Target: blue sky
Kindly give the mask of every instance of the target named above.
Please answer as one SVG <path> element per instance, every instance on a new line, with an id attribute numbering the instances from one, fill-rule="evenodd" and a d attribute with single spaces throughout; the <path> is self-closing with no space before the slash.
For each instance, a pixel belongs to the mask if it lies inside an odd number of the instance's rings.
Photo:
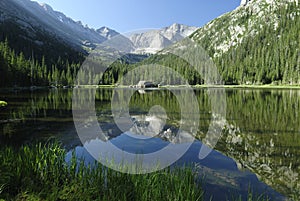
<path id="1" fill-rule="evenodd" d="M 176 22 L 192 26 L 202 26 L 211 20 L 223 14 L 236 8 L 240 4 L 240 0 L 161 0 L 35 0 L 42 3 L 46 3 L 53 7 L 54 9 L 62 12 L 73 19 L 77 21 L 79 20 L 93 28 L 99 28 L 103 26 L 107 26 L 120 32 L 128 32 L 139 29 L 148 28 L 159 28 L 168 26 Z"/>

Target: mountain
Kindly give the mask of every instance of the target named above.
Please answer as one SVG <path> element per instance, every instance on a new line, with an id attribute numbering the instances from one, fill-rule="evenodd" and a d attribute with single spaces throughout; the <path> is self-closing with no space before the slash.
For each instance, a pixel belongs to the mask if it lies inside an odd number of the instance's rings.
<path id="1" fill-rule="evenodd" d="M 127 47 L 126 51 L 133 51 L 133 45 L 129 39 L 120 35 L 118 32 L 107 27 L 102 27 L 96 30 L 85 25 L 85 27 L 80 21 L 76 22 L 62 13 L 54 10 L 48 4 L 40 4 L 36 2 L 28 0 L 2 0 L 0 3 L 0 24 L 3 29 L 1 29 L 1 35 L 9 39 L 9 41 L 20 40 L 19 44 L 27 44 L 29 43 L 39 47 L 44 47 L 44 49 L 52 49 L 45 44 L 45 40 L 51 39 L 68 47 L 80 52 L 86 53 L 95 48 L 99 44 L 112 38 L 115 37 L 115 42 L 122 44 L 119 46 Z M 21 48 L 21 52 L 32 52 L 26 49 Z M 21 33 L 15 34 L 15 33 L 17 29 Z M 3 42 L 5 38 L 0 38 Z M 18 49 L 18 47 L 13 47 L 14 49 Z M 58 46 L 60 45 L 56 44 L 54 45 Z"/>
<path id="2" fill-rule="evenodd" d="M 96 30 L 73 20 L 62 13 L 55 11 L 47 4 L 40 4 L 36 2 L 28 0 L 0 0 L 0 69 L 1 77 L 0 86 L 18 86 L 60 84 L 72 84 L 74 78 L 81 64 L 92 49 L 98 46 L 97 45 L 115 37 L 114 44 L 110 43 L 110 45 L 117 45 L 122 50 L 128 52 L 133 51 L 133 45 L 129 39 L 121 35 L 117 32 L 104 26 Z"/>
<path id="3" fill-rule="evenodd" d="M 90 47 L 84 45 L 86 44 L 91 45 L 89 41 L 96 42 L 101 42 L 107 39 L 95 31 L 83 26 L 80 22 L 76 22 L 61 13 L 55 11 L 49 6 L 45 4 L 40 4 L 27 0 L 0 0 L 0 71 L 1 77 L 0 86 L 20 86 L 60 84 L 65 84 L 70 83 L 80 65 L 84 60 Z"/>
<path id="4" fill-rule="evenodd" d="M 2 0 L 0 3 L 1 7 L 0 9 L 1 13 L 0 18 L 0 22 L 4 23 L 8 21 L 13 22 L 23 30 L 25 31 L 24 35 L 27 34 L 31 39 L 35 39 L 37 32 L 44 32 L 61 40 L 68 44 L 76 47 L 87 46 L 94 44 L 100 43 L 108 39 L 111 35 L 115 35 L 119 33 L 104 27 L 97 30 L 95 30 L 83 25 L 80 21 L 76 22 L 70 18 L 65 16 L 63 13 L 55 11 L 47 4 L 41 4 L 28 0 Z M 37 43 L 41 43 L 41 41 L 36 41 Z"/>
<path id="5" fill-rule="evenodd" d="M 121 63 L 130 64 L 140 61 L 149 56 L 146 54 L 142 55 L 134 54 L 141 49 L 152 49 L 159 50 L 188 35 L 196 28 L 176 24 L 158 31 L 141 34 L 131 38 L 135 38 L 134 43 L 128 38 L 107 27 L 102 27 L 96 30 L 73 20 L 62 13 L 54 10 L 48 4 L 42 4 L 29 0 L 0 0 L 0 69 L 1 77 L 0 86 L 17 86 L 40 85 L 73 85 L 78 69 L 91 51 L 96 48 L 98 44 L 103 44 L 112 48 L 116 48 L 120 51 L 127 53 L 121 59 Z M 146 34 L 149 37 L 145 39 Z"/>
<path id="6" fill-rule="evenodd" d="M 125 37 L 120 37 L 118 32 L 107 27 L 102 27 L 96 30 L 83 25 L 80 21 L 76 22 L 62 13 L 54 10 L 47 4 L 41 4 L 28 0 L 4 0 L 0 2 L 1 8 L 0 23 L 4 23 L 10 21 L 12 21 L 25 32 L 23 37 L 33 41 L 37 44 L 41 45 L 44 41 L 36 40 L 36 36 L 37 32 L 43 32 L 67 44 L 80 50 L 80 48 L 94 48 L 96 45 L 114 37 L 117 42 L 128 46 L 127 51 L 134 53 L 142 52 L 143 53 L 154 53 L 173 43 L 178 41 L 189 35 L 197 29 L 196 27 L 191 27 L 183 25 L 175 24 L 160 30 L 143 33 L 139 34 L 135 34 L 130 37 L 130 41 Z"/>
<path id="7" fill-rule="evenodd" d="M 223 15 L 210 22 L 190 35 L 191 40 L 201 45 L 217 67 L 219 74 L 222 79 L 217 82 L 232 85 L 240 84 L 253 85 L 269 84 L 276 85 L 300 85 L 300 79 L 300 8 L 297 0 L 247 0 L 241 2 L 241 5 L 234 10 Z M 161 50 L 138 65 L 153 64 L 157 64 L 171 68 L 181 74 L 192 85 L 208 83 L 199 73 L 195 72 L 188 63 L 179 58 L 174 55 L 168 53 L 168 50 Z M 160 30 L 156 32 L 134 35 L 131 39 L 136 46 L 151 46 L 151 41 L 159 41 L 153 45 L 155 51 L 160 47 L 171 44 L 162 33 Z M 175 79 L 166 72 L 156 72 L 150 71 L 158 77 L 165 74 L 161 81 L 162 84 L 167 83 L 172 84 Z M 128 72 L 137 65 L 123 67 L 120 71 L 114 71 L 114 77 L 120 77 L 123 72 Z M 186 46 L 179 42 L 169 48 L 181 49 Z M 154 38 L 160 40 L 149 40 Z"/>
<path id="8" fill-rule="evenodd" d="M 299 7 L 294 9 L 293 11 L 286 7 L 294 3 L 298 4 L 298 0 L 242 0 L 241 4 L 238 8 L 233 11 L 221 16 L 218 18 L 210 22 L 202 28 L 195 33 L 194 33 L 192 38 L 196 41 L 203 43 L 210 49 L 214 49 L 215 55 L 212 56 L 217 56 L 222 53 L 228 51 L 232 47 L 234 47 L 241 43 L 246 37 L 255 37 L 263 30 L 268 27 L 273 27 L 273 30 L 270 30 L 270 34 L 277 30 L 283 29 L 286 27 L 279 27 L 281 21 L 287 18 L 291 20 L 296 21 L 295 17 L 299 16 Z M 282 16 L 282 11 L 286 11 L 286 15 L 290 14 L 290 16 Z M 208 41 L 210 43 L 207 46 Z"/>
<path id="9" fill-rule="evenodd" d="M 105 38 L 110 39 L 120 34 L 117 32 L 116 31 L 104 26 L 105 27 L 102 27 L 96 30 L 97 34 L 98 33 Z"/>
<path id="10" fill-rule="evenodd" d="M 126 37 L 119 34 L 118 32 L 107 27 L 102 27 L 96 30 L 85 25 L 85 27 L 80 21 L 76 22 L 62 13 L 54 10 L 47 4 L 40 4 L 36 2 L 28 0 L 2 0 L 0 3 L 0 25 L 2 25 L 1 35 L 6 37 L 10 40 L 8 41 L 19 40 L 19 44 L 31 44 L 28 46 L 37 46 L 38 52 L 45 45 L 45 49 L 49 49 L 45 43 L 45 39 L 51 39 L 66 46 L 70 46 L 77 51 L 84 52 L 89 51 L 105 41 L 114 38 L 113 42 L 117 47 L 120 46 L 121 50 L 132 53 L 154 53 L 186 37 L 196 30 L 197 28 L 178 24 L 174 24 L 169 27 L 164 28 L 160 30 L 137 34 L 132 35 L 129 39 Z M 31 51 L 23 47 L 20 50 L 16 46 L 12 49 L 18 49 L 18 51 L 31 52 Z M 18 29 L 18 34 L 12 35 L 9 33 L 15 33 Z M 6 38 L 0 38 L 2 41 Z"/>
<path id="11" fill-rule="evenodd" d="M 132 42 L 133 43 L 135 48 L 134 53 L 155 53 L 173 44 L 174 43 L 179 41 L 188 36 L 198 29 L 198 28 L 175 23 L 175 24 L 172 25 L 159 30 L 153 30 L 143 33 L 134 34 L 129 37 Z"/>
<path id="12" fill-rule="evenodd" d="M 227 13 L 212 21 L 191 35 L 191 39 L 201 45 L 213 59 L 219 70 L 222 75 L 224 81 L 228 84 L 300 84 L 299 47 L 300 35 L 300 8 L 298 4 L 298 0 L 244 0 L 238 8 L 231 12 Z"/>
<path id="13" fill-rule="evenodd" d="M 111 45 L 116 48 L 128 53 L 139 54 L 154 54 L 163 49 L 179 41 L 193 33 L 198 28 L 175 23 L 168 27 L 163 28 L 159 30 L 153 30 L 141 33 L 129 35 L 127 39 L 126 37 L 113 30 L 112 30 L 107 27 L 103 27 L 96 30 L 100 35 L 108 39 L 113 39 L 107 42 L 107 44 Z"/>

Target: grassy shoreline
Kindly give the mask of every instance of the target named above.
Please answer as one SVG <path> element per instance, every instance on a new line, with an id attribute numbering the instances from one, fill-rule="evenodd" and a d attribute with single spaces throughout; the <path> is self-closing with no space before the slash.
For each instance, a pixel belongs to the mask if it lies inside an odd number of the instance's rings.
<path id="1" fill-rule="evenodd" d="M 120 173 L 105 167 L 99 163 L 92 166 L 85 166 L 83 161 L 76 158 L 74 153 L 70 162 L 65 161 L 66 152 L 57 142 L 51 142 L 45 145 L 40 144 L 30 145 L 25 145 L 18 149 L 2 146 L 0 148 L 0 200 L 94 200 L 105 201 L 126 200 L 131 201 L 182 200 L 204 200 L 204 193 L 201 182 L 196 174 L 191 167 L 184 167 L 172 169 L 168 168 L 157 172 L 147 174 L 135 175 Z M 258 200 L 264 201 L 268 199 L 261 196 L 255 197 L 250 191 L 247 201 Z M 242 200 L 238 197 L 231 200 Z"/>
<path id="2" fill-rule="evenodd" d="M 92 166 L 85 166 L 83 161 L 76 159 L 75 154 L 69 163 L 65 161 L 66 152 L 58 143 L 51 143 L 47 145 L 40 144 L 28 146 L 24 146 L 19 149 L 14 149 L 10 147 L 0 147 L 0 199 L 9 200 L 96 200 L 103 201 L 126 200 L 130 201 L 171 200 L 203 200 L 203 191 L 196 181 L 195 175 L 190 168 L 179 169 L 173 170 L 167 169 L 153 173 L 137 175 L 124 174 L 105 167 L 99 163 L 96 163 Z"/>

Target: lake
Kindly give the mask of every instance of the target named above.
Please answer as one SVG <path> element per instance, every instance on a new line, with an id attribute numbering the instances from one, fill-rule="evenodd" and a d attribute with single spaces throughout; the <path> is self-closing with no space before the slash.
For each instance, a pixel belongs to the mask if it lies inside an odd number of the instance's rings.
<path id="1" fill-rule="evenodd" d="M 198 102 L 198 118 L 196 119 L 198 131 L 191 134 L 198 139 L 193 142 L 188 150 L 173 166 L 188 164 L 193 164 L 203 181 L 207 200 L 212 196 L 214 200 L 218 200 L 240 195 L 245 199 L 250 187 L 254 193 L 264 193 L 274 200 L 284 200 L 288 197 L 297 201 L 300 197 L 300 95 L 300 90 L 258 89 L 225 89 L 226 110 L 222 120 L 224 128 L 219 139 L 212 152 L 203 159 L 199 159 L 199 153 L 214 116 L 213 107 L 209 90 L 205 89 L 196 89 L 193 91 Z M 133 153 L 151 153 L 159 150 L 169 145 L 178 147 L 187 143 L 186 138 L 178 138 L 174 133 L 179 130 L 182 122 L 181 116 L 184 110 L 177 98 L 176 94 L 167 90 L 133 91 L 128 105 L 128 109 L 133 123 L 126 132 L 118 127 L 115 123 L 111 102 L 116 92 L 112 89 L 82 89 L 87 97 L 95 98 L 95 115 L 104 134 L 105 140 L 96 134 L 83 138 L 78 135 L 73 120 L 72 107 L 73 89 L 25 90 L 2 90 L 0 99 L 8 102 L 9 106 L 0 108 L 0 145 L 8 145 L 16 147 L 33 142 L 46 142 L 54 138 L 59 140 L 68 152 L 65 160 L 69 160 L 73 150 L 80 156 L 84 156 L 86 163 L 94 161 L 93 156 L 83 147 L 98 142 L 105 143 L 109 142 L 123 151 Z M 156 105 L 162 116 L 148 112 Z M 177 89 L 176 93 L 185 97 L 185 89 Z M 124 91 L 134 89 L 120 89 Z M 150 132 L 149 136 L 143 135 Z"/>

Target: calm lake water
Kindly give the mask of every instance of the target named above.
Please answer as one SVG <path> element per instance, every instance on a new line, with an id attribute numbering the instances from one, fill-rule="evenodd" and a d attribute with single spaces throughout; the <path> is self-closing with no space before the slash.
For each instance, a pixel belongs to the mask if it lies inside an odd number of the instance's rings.
<path id="1" fill-rule="evenodd" d="M 255 193 L 264 193 L 270 196 L 274 200 L 284 200 L 288 198 L 295 200 L 300 200 L 300 90 L 225 89 L 226 101 L 226 115 L 223 120 L 226 126 L 214 150 L 203 161 L 198 158 L 199 151 L 202 145 L 201 140 L 205 138 L 213 115 L 209 92 L 205 89 L 198 89 L 194 91 L 198 100 L 199 108 L 199 131 L 192 134 L 198 137 L 187 152 L 173 165 L 182 165 L 186 163 L 194 163 L 200 178 L 204 176 L 204 186 L 207 198 L 213 196 L 214 200 L 221 200 L 242 194 L 244 200 L 250 186 Z M 72 89 L 52 89 L 50 90 L 24 90 L 20 91 L 2 90 L 0 99 L 9 102 L 8 106 L 0 109 L 0 145 L 20 146 L 24 144 L 39 141 L 45 142 L 53 137 L 59 140 L 68 151 L 66 161 L 70 158 L 71 152 L 75 150 L 78 156 L 84 156 L 87 163 L 94 160 L 82 145 L 100 140 L 96 137 L 83 140 L 79 139 L 74 125 L 72 111 Z M 179 139 L 171 134 L 179 127 L 181 119 L 181 109 L 175 95 L 168 90 L 142 91 L 136 91 L 130 99 L 129 108 L 130 114 L 135 123 L 125 134 L 115 124 L 111 109 L 111 101 L 114 89 L 97 89 L 95 99 L 97 119 L 108 140 L 124 151 L 132 153 L 150 153 L 161 149 L 171 143 L 177 146 L 185 143 L 184 139 Z M 141 132 L 150 125 L 160 134 L 152 138 L 147 137 L 138 139 L 133 138 L 130 134 Z M 160 118 L 147 113 L 154 105 L 159 105 L 164 109 L 167 116 L 166 121 L 162 125 Z M 86 89 L 88 94 L 92 94 L 93 89 Z"/>

